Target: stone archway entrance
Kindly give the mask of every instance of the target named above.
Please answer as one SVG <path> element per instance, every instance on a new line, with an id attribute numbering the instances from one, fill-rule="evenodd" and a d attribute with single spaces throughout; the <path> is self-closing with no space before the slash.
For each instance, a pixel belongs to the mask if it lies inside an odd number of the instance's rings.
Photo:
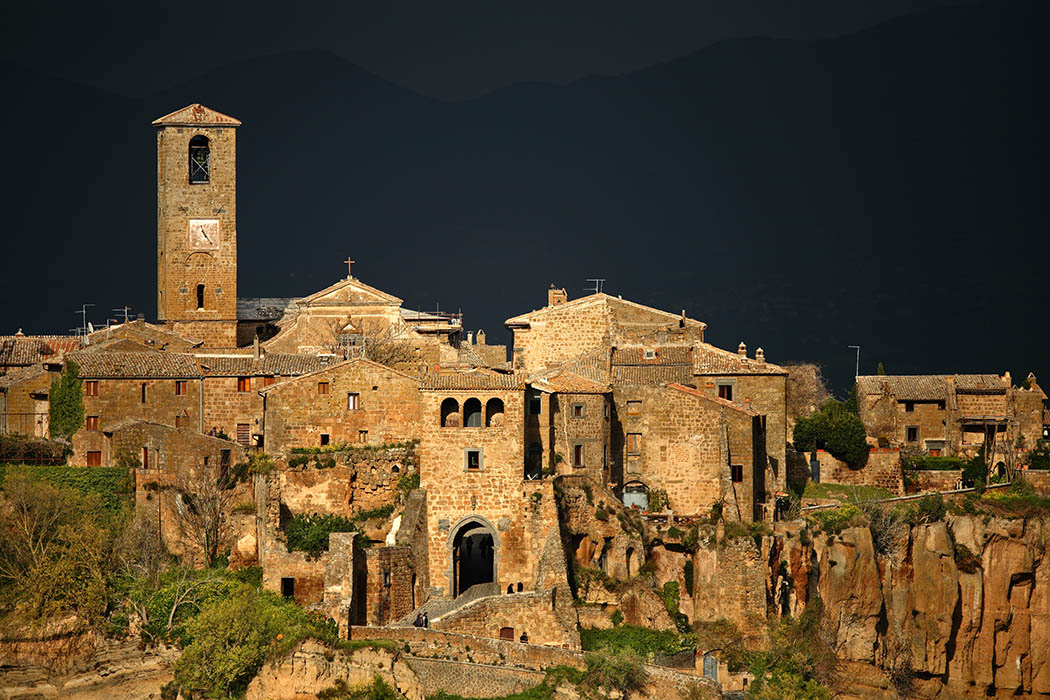
<path id="1" fill-rule="evenodd" d="M 456 528 L 451 539 L 452 587 L 453 596 L 457 597 L 474 585 L 497 582 L 497 564 L 496 550 L 499 544 L 497 535 L 490 525 L 478 519 L 470 518 Z"/>

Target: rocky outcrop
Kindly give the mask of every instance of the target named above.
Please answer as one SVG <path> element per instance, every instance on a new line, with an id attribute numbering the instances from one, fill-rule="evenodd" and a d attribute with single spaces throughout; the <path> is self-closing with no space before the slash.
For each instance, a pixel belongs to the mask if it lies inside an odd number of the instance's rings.
<path id="1" fill-rule="evenodd" d="M 921 698 L 1050 697 L 1050 520 L 1008 520 L 961 516 L 908 529 L 888 554 L 876 554 L 869 528 L 850 528 L 835 536 L 767 537 L 763 547 L 767 556 L 767 597 L 779 612 L 797 614 L 818 597 L 823 603 L 827 631 L 858 697 L 897 697 L 902 687 L 906 696 Z"/>
<path id="2" fill-rule="evenodd" d="M 334 650 L 315 641 L 305 641 L 287 656 L 264 666 L 248 687 L 245 700 L 296 700 L 315 697 L 320 691 L 334 687 L 339 680 L 351 687 L 370 684 L 377 675 L 409 700 L 424 700 L 424 691 L 419 679 L 409 665 L 395 652 L 380 648 L 363 648 L 352 651 Z"/>

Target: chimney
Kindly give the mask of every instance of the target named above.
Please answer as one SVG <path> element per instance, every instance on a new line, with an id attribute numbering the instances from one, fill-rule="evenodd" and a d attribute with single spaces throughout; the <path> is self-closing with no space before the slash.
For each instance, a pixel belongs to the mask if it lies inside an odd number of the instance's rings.
<path id="1" fill-rule="evenodd" d="M 765 363 L 765 359 L 764 352 L 763 348 L 759 347 L 756 351 L 755 356 L 756 361 L 760 363 Z"/>
<path id="2" fill-rule="evenodd" d="M 745 343 L 741 341 L 738 346 L 738 355 L 741 357 L 747 357 L 747 347 Z"/>
<path id="3" fill-rule="evenodd" d="M 257 362 L 260 358 L 260 347 L 259 336 L 255 335 L 253 342 L 253 352 L 254 358 Z"/>
<path id="4" fill-rule="evenodd" d="M 548 293 L 548 306 L 556 306 L 567 302 L 567 294 L 564 288 L 557 289 L 553 284 L 551 284 Z"/>
<path id="5" fill-rule="evenodd" d="M 15 333 L 15 337 L 25 337 L 22 328 L 19 328 L 16 334 Z"/>
<path id="6" fill-rule="evenodd" d="M 477 345 L 486 345 L 486 335 L 484 330 L 478 329 L 476 337 Z"/>
<path id="7" fill-rule="evenodd" d="M 467 332 L 467 344 L 469 345 L 473 345 L 474 343 L 474 336 L 473 332 Z"/>
<path id="8" fill-rule="evenodd" d="M 144 313 L 138 313 L 137 318 L 137 320 L 143 320 L 144 322 L 145 318 Z"/>

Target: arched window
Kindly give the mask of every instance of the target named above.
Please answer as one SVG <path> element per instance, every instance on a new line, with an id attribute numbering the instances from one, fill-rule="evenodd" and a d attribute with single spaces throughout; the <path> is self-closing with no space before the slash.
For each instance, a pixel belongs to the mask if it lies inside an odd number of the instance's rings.
<path id="1" fill-rule="evenodd" d="M 459 409 L 459 405 L 457 400 L 453 398 L 447 398 L 442 401 L 440 409 L 441 413 L 441 427 L 459 427 L 460 423 Z"/>
<path id="2" fill-rule="evenodd" d="M 498 398 L 490 398 L 486 405 L 486 427 L 498 427 L 503 425 L 504 413 L 504 404 L 502 400 Z"/>
<path id="3" fill-rule="evenodd" d="M 482 406 L 480 400 L 476 398 L 470 398 L 464 404 L 464 427 L 482 427 Z"/>
<path id="4" fill-rule="evenodd" d="M 210 178 L 210 151 L 208 138 L 202 135 L 197 135 L 191 139 L 189 147 L 189 182 L 192 184 L 204 184 L 209 182 Z"/>
<path id="5" fill-rule="evenodd" d="M 199 310 L 205 308 L 204 298 L 205 294 L 205 284 L 198 284 L 196 287 L 196 293 L 197 309 Z"/>

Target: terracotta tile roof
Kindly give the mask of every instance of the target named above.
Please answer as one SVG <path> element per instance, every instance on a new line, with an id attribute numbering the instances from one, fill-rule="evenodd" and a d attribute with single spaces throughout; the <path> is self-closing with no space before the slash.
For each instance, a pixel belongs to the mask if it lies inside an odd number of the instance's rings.
<path id="1" fill-rule="evenodd" d="M 667 388 L 671 390 L 682 392 L 699 398 L 711 403 L 751 416 L 757 416 L 761 414 L 750 406 L 743 406 L 721 398 L 709 396 L 703 392 L 695 388 L 675 383 L 670 383 Z"/>
<path id="2" fill-rule="evenodd" d="M 567 363 L 561 365 L 560 369 L 574 373 L 598 384 L 605 385 L 609 384 L 609 352 L 603 348 L 585 354 Z"/>
<path id="3" fill-rule="evenodd" d="M 646 366 L 624 365 L 612 367 L 612 383 L 617 384 L 630 384 L 657 385 L 675 382 L 682 383 L 690 381 L 693 375 L 692 366 L 682 365 L 652 365 Z"/>
<path id="4" fill-rule="evenodd" d="M 295 306 L 295 297 L 281 298 L 238 298 L 236 304 L 237 320 L 268 321 L 280 320 L 290 309 L 294 314 Z"/>
<path id="5" fill-rule="evenodd" d="M 41 363 L 37 363 L 32 365 L 12 368 L 4 374 L 0 374 L 0 390 L 9 389 L 14 387 L 21 383 L 35 378 L 47 372 Z"/>
<path id="6" fill-rule="evenodd" d="M 857 378 L 859 392 L 866 395 L 879 394 L 885 391 L 899 400 L 927 401 L 932 400 L 945 400 L 953 393 L 962 393 L 1001 394 L 1006 392 L 1005 380 L 994 374 L 985 375 L 889 375 L 861 376 Z"/>
<path id="7" fill-rule="evenodd" d="M 603 394 L 611 391 L 609 385 L 603 382 L 597 382 L 570 370 L 559 368 L 528 377 L 529 383 L 541 390 L 556 393 Z"/>
<path id="8" fill-rule="evenodd" d="M 681 321 L 682 316 L 603 293 L 598 293 L 582 297 L 554 306 L 548 306 L 522 314 L 505 320 L 505 325 L 509 327 L 526 327 L 533 321 L 554 310 L 563 312 L 567 310 L 571 311 L 594 304 L 602 304 L 608 307 L 616 307 L 642 311 L 659 316 L 671 321 Z M 692 326 L 702 329 L 706 328 L 706 323 L 690 318 L 685 318 L 684 322 Z"/>
<path id="9" fill-rule="evenodd" d="M 694 372 L 695 376 L 718 375 L 771 375 L 788 374 L 784 368 L 769 362 L 763 362 L 721 349 L 706 343 L 694 346 L 693 350 Z"/>
<path id="10" fill-rule="evenodd" d="M 194 355 L 176 353 L 142 352 L 81 352 L 70 353 L 69 358 L 78 364 L 80 376 L 86 378 L 196 378 L 202 375 Z"/>
<path id="11" fill-rule="evenodd" d="M 251 354 L 237 355 L 197 354 L 196 357 L 205 376 L 222 376 L 229 377 L 273 375 L 282 376 L 297 376 L 329 367 L 337 363 L 336 359 L 329 355 L 298 354 L 294 353 L 267 353 L 258 360 Z"/>
<path id="12" fill-rule="evenodd" d="M 612 365 L 642 365 L 646 366 L 657 365 L 675 365 L 692 366 L 693 362 L 692 355 L 692 348 L 687 346 L 635 346 L 631 347 L 618 347 L 613 349 L 612 358 Z M 646 351 L 654 355 L 653 359 L 646 359 Z"/>
<path id="13" fill-rule="evenodd" d="M 458 353 L 458 363 L 468 365 L 475 367 L 483 367 L 487 365 L 470 344 L 461 343 Z"/>
<path id="14" fill-rule="evenodd" d="M 156 346 L 155 349 L 160 350 L 165 344 L 173 342 L 181 343 L 188 347 L 203 345 L 203 340 L 183 335 L 175 332 L 162 325 L 152 324 L 142 319 L 135 319 L 127 322 L 96 330 L 89 335 L 91 345 L 107 342 L 113 338 L 129 335 L 143 338 L 151 346 Z"/>
<path id="15" fill-rule="evenodd" d="M 24 366 L 44 361 L 81 348 L 83 343 L 78 336 L 16 336 L 0 336 L 0 366 Z"/>
<path id="16" fill-rule="evenodd" d="M 504 374 L 482 369 L 467 371 L 433 372 L 425 375 L 422 379 L 421 388 L 427 390 L 493 390 L 520 391 L 524 389 L 525 383 L 522 375 L 512 374 Z"/>
<path id="17" fill-rule="evenodd" d="M 154 120 L 152 124 L 156 126 L 169 126 L 173 125 L 192 126 L 206 125 L 225 126 L 241 126 L 241 121 L 200 104 L 196 103 L 187 106 Z"/>
<path id="18" fill-rule="evenodd" d="M 998 375 L 994 374 L 970 374 L 968 375 L 954 375 L 953 382 L 957 393 L 980 394 L 1000 394 L 1005 393 L 1007 387 L 1004 379 Z"/>

